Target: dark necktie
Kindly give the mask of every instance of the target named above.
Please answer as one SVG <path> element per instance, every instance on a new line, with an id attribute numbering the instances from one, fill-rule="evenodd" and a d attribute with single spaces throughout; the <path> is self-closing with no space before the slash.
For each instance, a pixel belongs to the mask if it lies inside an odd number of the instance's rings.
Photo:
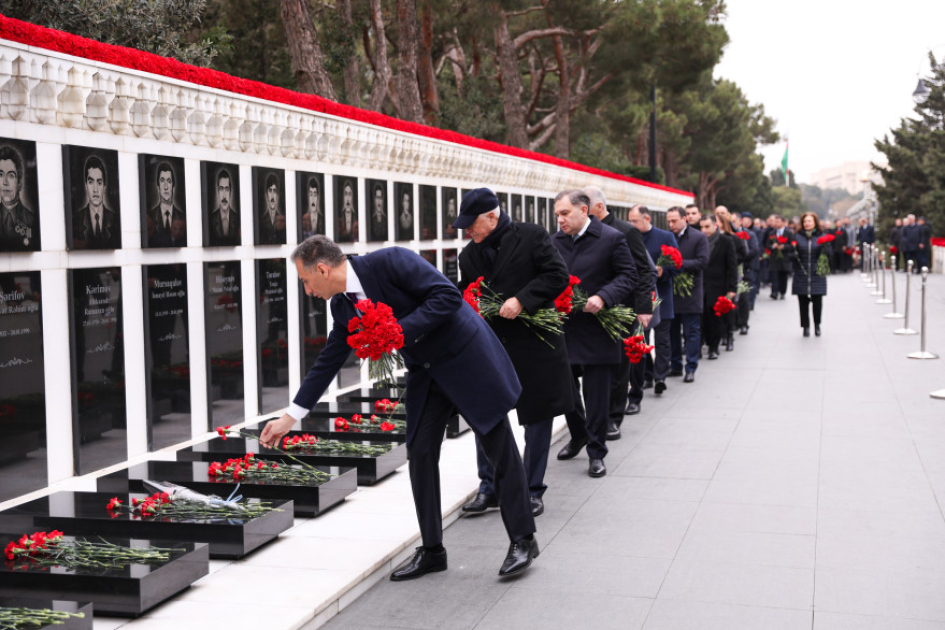
<path id="1" fill-rule="evenodd" d="M 96 214 L 95 219 L 95 236 L 98 237 L 101 235 L 100 216 Z"/>
<path id="2" fill-rule="evenodd" d="M 165 229 L 169 231 L 170 225 L 170 212 L 166 210 L 165 215 Z"/>

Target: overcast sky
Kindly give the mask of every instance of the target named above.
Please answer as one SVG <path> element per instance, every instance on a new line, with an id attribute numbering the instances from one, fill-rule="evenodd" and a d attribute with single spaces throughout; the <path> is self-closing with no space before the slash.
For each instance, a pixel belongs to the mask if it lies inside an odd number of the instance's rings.
<path id="1" fill-rule="evenodd" d="M 787 3 L 762 0 L 726 0 L 727 14 L 725 24 L 731 40 L 714 75 L 737 82 L 750 102 L 764 104 L 766 114 L 777 120 L 777 130 L 790 138 L 789 166 L 799 182 L 809 182 L 812 172 L 851 160 L 877 160 L 882 157 L 873 146 L 874 140 L 898 125 L 901 118 L 912 115 L 912 95 L 919 75 L 929 75 L 927 52 L 931 49 L 940 61 L 945 55 L 945 0 L 795 0 Z M 784 143 L 762 148 L 767 171 L 779 167 L 785 148 Z"/>

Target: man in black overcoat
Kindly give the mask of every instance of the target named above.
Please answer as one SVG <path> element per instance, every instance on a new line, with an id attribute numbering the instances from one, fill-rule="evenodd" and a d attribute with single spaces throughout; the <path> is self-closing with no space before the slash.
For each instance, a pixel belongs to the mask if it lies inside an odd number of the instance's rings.
<path id="1" fill-rule="evenodd" d="M 348 323 L 359 314 L 354 305 L 363 298 L 389 306 L 403 331 L 404 346 L 398 351 L 407 369 L 405 398 L 410 478 L 423 545 L 390 576 L 396 582 L 447 569 L 446 551 L 442 544 L 442 513 L 439 478 L 439 456 L 448 418 L 458 410 L 481 441 L 488 458 L 495 466 L 496 489 L 503 521 L 511 543 L 499 576 L 512 576 L 526 570 L 539 552 L 524 470 L 507 415 L 522 391 L 511 361 L 493 331 L 467 303 L 452 282 L 414 252 L 395 246 L 348 259 L 337 245 L 325 236 L 315 235 L 298 245 L 291 257 L 307 294 L 330 301 L 333 325 L 324 348 L 303 381 L 286 414 L 268 423 L 259 438 L 262 445 L 274 445 L 311 409 L 327 389 L 351 353 Z"/>
<path id="2" fill-rule="evenodd" d="M 508 353 L 522 386 L 522 392 L 515 406 L 519 423 L 525 426 L 524 463 L 533 514 L 537 516 L 543 512 L 544 476 L 547 465 L 554 417 L 571 411 L 574 407 L 570 366 L 563 333 L 556 335 L 528 327 L 518 316 L 523 312 L 533 314 L 540 309 L 555 309 L 554 300 L 569 286 L 568 269 L 544 228 L 534 224 L 513 222 L 508 215 L 500 210 L 497 196 L 487 188 L 478 188 L 464 195 L 459 216 L 452 225 L 472 238 L 459 255 L 462 288 L 482 277 L 486 286 L 504 301 L 497 317 L 486 320 Z M 494 470 L 477 439 L 477 460 L 481 483 L 477 497 L 462 507 L 465 513 L 479 513 L 498 505 L 494 481 Z"/>
<path id="3" fill-rule="evenodd" d="M 670 330 L 671 348 L 671 369 L 670 376 L 683 376 L 683 349 L 685 349 L 685 371 L 684 382 L 694 382 L 694 375 L 698 365 L 701 349 L 701 317 L 703 309 L 703 272 L 708 262 L 709 250 L 706 236 L 688 223 L 683 208 L 673 207 L 666 211 L 667 224 L 675 236 L 684 262 L 678 276 L 685 274 L 692 278 L 692 287 L 689 296 L 676 291 L 678 280 L 674 278 L 674 319 Z"/>
<path id="4" fill-rule="evenodd" d="M 765 249 L 769 252 L 768 265 L 769 276 L 771 284 L 771 299 L 785 299 L 788 283 L 788 277 L 792 267 L 791 262 L 784 251 L 793 239 L 793 233 L 786 225 L 784 218 L 779 215 L 774 215 L 774 228 L 767 233 L 765 245 Z"/>
<path id="5" fill-rule="evenodd" d="M 701 218 L 700 225 L 708 240 L 709 250 L 709 258 L 704 274 L 703 332 L 709 349 L 708 360 L 718 359 L 719 343 L 727 331 L 724 317 L 717 316 L 713 309 L 719 297 L 724 296 L 731 300 L 735 298 L 738 284 L 737 256 L 733 239 L 720 231 L 716 216 L 709 214 Z"/>
<path id="6" fill-rule="evenodd" d="M 566 338 L 575 391 L 579 390 L 578 379 L 582 378 L 584 409 L 578 407 L 566 415 L 571 437 L 570 441 L 557 455 L 558 459 L 572 459 L 586 444 L 589 460 L 588 475 L 599 478 L 607 473 L 603 459 L 607 453 L 606 439 L 612 373 L 624 351 L 621 341 L 612 339 L 594 315 L 601 310 L 623 303 L 633 291 L 638 281 L 635 266 L 624 236 L 618 231 L 601 223 L 596 217 L 588 216 L 589 199 L 583 191 L 575 189 L 562 192 L 556 196 L 554 210 L 561 230 L 553 236 L 552 241 L 567 265 L 570 274 L 580 279 L 579 289 L 589 298 L 582 312 L 573 308 L 565 327 Z"/>
<path id="7" fill-rule="evenodd" d="M 602 223 L 620 231 L 625 237 L 633 259 L 639 281 L 633 292 L 624 303 L 632 308 L 637 315 L 636 323 L 648 329 L 653 318 L 652 300 L 656 287 L 656 267 L 645 246 L 640 231 L 629 222 L 617 218 L 607 210 L 606 199 L 602 190 L 595 186 L 588 186 L 583 189 L 591 201 L 588 214 L 597 217 Z M 644 386 L 644 373 L 641 369 L 632 371 L 628 356 L 623 352 L 620 363 L 614 371 L 611 383 L 611 397 L 607 439 L 615 440 L 620 438 L 620 426 L 625 415 L 634 415 L 640 412 L 640 403 Z M 658 319 L 653 325 L 660 323 Z"/>

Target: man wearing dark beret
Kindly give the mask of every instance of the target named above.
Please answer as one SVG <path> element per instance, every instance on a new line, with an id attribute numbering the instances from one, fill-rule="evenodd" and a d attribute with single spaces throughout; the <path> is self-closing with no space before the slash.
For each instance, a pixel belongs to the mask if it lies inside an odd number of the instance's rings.
<path id="1" fill-rule="evenodd" d="M 523 311 L 531 315 L 543 308 L 555 309 L 554 299 L 568 287 L 569 277 L 567 267 L 544 228 L 534 224 L 513 222 L 500 208 L 497 196 L 486 187 L 470 191 L 464 196 L 459 217 L 451 224 L 454 228 L 466 231 L 471 240 L 459 255 L 462 288 L 482 277 L 486 286 L 504 301 L 497 316 L 487 321 L 508 353 L 523 388 L 516 404 L 518 420 L 525 428 L 524 464 L 528 482 L 532 512 L 536 516 L 544 511 L 543 494 L 547 488 L 543 480 L 547 464 L 554 417 L 571 411 L 574 407 L 570 367 L 563 333 L 556 335 L 542 331 L 540 337 L 519 318 Z M 480 513 L 498 506 L 494 484 L 494 470 L 477 438 L 477 459 L 481 482 L 478 496 L 462 508 L 465 513 Z"/>

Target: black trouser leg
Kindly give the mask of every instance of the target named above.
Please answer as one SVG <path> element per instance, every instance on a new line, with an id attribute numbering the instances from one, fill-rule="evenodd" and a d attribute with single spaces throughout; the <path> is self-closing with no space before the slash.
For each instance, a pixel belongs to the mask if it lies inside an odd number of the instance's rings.
<path id="1" fill-rule="evenodd" d="M 447 421 L 453 409 L 453 405 L 439 386 L 434 381 L 430 387 L 409 452 L 409 472 L 415 506 L 424 546 L 434 547 L 442 543 L 442 515 L 439 470 L 438 464 Z"/>
<path id="2" fill-rule="evenodd" d="M 586 411 L 586 433 L 588 438 L 587 451 L 589 458 L 603 459 L 609 451 L 606 444 L 607 423 L 609 408 L 611 374 L 616 366 L 606 364 L 604 365 L 583 365 L 583 394 Z"/>
<path id="3" fill-rule="evenodd" d="M 482 448 L 494 471 L 493 483 L 499 503 L 502 519 L 511 543 L 533 534 L 536 530 L 530 504 L 528 484 L 521 457 L 506 415 L 492 430 L 484 434 L 477 433 Z"/>
<path id="4" fill-rule="evenodd" d="M 553 426 L 553 418 L 548 420 L 525 425 L 525 446 L 523 459 L 530 495 L 541 498 L 547 488 L 543 481 L 547 467 Z"/>
<path id="5" fill-rule="evenodd" d="M 778 271 L 778 291 L 779 295 L 786 295 L 787 288 L 788 284 L 789 271 Z"/>
<path id="6" fill-rule="evenodd" d="M 635 365 L 630 363 L 626 355 L 622 350 L 620 363 L 614 366 L 612 380 L 615 384 L 610 393 L 610 420 L 618 426 L 622 423 L 628 401 L 639 403 L 643 396 L 643 389 L 645 365 L 642 361 Z"/>
<path id="7" fill-rule="evenodd" d="M 670 332 L 673 319 L 668 319 L 660 322 L 655 329 L 654 335 L 655 359 L 647 355 L 646 359 L 653 362 L 653 373 L 652 377 L 654 381 L 661 381 L 665 380 L 669 373 L 670 369 L 671 343 Z"/>
<path id="8" fill-rule="evenodd" d="M 574 406 L 573 410 L 565 414 L 565 418 L 568 426 L 571 441 L 588 441 L 586 413 L 582 395 L 582 391 L 579 379 L 584 375 L 583 366 L 579 365 L 571 365 Z"/>
<path id="9" fill-rule="evenodd" d="M 809 307 L 811 300 L 809 296 L 803 295 L 797 295 L 798 299 L 800 314 L 800 318 L 801 328 L 810 329 L 810 320 Z"/>
<path id="10" fill-rule="evenodd" d="M 818 295 L 811 297 L 812 306 L 813 314 L 813 319 L 815 326 L 819 326 L 821 322 L 822 304 L 823 296 Z"/>

